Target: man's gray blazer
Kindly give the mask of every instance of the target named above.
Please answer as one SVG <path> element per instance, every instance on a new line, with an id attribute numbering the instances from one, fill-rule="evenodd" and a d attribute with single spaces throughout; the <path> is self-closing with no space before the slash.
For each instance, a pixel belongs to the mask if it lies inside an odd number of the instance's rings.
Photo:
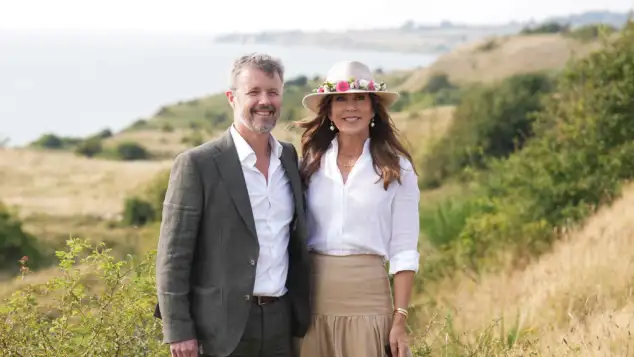
<path id="1" fill-rule="evenodd" d="M 238 344 L 246 324 L 251 304 L 250 298 L 253 290 L 259 247 L 249 196 L 235 146 L 228 129 L 221 137 L 178 155 L 173 164 L 164 203 L 156 264 L 158 303 L 155 315 L 163 320 L 164 343 L 168 343 L 197 338 L 205 355 L 228 356 Z M 298 161 L 297 152 L 291 143 L 282 143 L 283 149 L 281 161 L 289 179 L 294 197 L 295 211 L 288 248 L 289 254 L 289 268 L 286 286 L 292 307 L 292 328 L 294 336 L 303 337 L 310 323 L 309 299 L 309 264 L 306 243 L 306 226 L 302 185 L 297 165 Z"/>

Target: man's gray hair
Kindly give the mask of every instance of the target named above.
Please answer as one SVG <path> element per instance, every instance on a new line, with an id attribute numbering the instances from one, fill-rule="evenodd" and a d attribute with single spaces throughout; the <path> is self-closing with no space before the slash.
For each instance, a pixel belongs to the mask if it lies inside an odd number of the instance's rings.
<path id="1" fill-rule="evenodd" d="M 251 54 L 243 55 L 234 61 L 232 71 L 231 70 L 230 86 L 234 91 L 236 88 L 236 82 L 237 78 L 244 69 L 249 68 L 256 68 L 266 73 L 272 77 L 276 73 L 278 74 L 283 84 L 284 81 L 284 67 L 280 60 L 269 55 L 260 53 L 249 53 Z"/>

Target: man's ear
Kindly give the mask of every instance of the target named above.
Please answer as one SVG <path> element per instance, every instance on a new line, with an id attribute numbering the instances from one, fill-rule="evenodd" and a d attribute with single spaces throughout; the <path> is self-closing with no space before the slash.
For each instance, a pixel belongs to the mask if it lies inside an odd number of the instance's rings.
<path id="1" fill-rule="evenodd" d="M 235 102 L 235 98 L 234 94 L 232 90 L 227 90 L 225 93 L 226 96 L 229 104 L 232 108 L 234 108 Z"/>

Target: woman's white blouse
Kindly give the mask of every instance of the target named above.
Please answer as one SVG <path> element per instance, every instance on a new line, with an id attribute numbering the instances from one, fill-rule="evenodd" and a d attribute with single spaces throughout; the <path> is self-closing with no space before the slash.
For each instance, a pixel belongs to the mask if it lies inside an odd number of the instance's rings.
<path id="1" fill-rule="evenodd" d="M 374 169 L 369 149 L 369 139 L 365 142 L 363 152 L 352 169 L 345 184 L 337 165 L 338 146 L 336 137 L 327 152 L 322 156 L 320 168 L 311 178 L 307 191 L 308 224 L 309 232 L 309 250 L 331 255 L 374 254 L 382 255 L 389 263 L 389 273 L 393 274 L 405 270 L 418 271 L 420 257 L 418 251 L 419 223 L 419 208 L 420 193 L 417 182 L 417 177 L 409 161 L 401 158 L 401 184 L 394 180 L 385 191 L 382 181 Z"/>

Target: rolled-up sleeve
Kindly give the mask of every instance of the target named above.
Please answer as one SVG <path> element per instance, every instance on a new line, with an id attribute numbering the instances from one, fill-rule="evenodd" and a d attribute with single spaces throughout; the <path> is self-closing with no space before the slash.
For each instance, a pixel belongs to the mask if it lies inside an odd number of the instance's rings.
<path id="1" fill-rule="evenodd" d="M 163 207 L 161 227 L 157 252 L 156 271 L 158 300 L 163 324 L 164 344 L 196 338 L 194 323 L 190 312 L 189 291 L 190 272 L 196 243 L 197 231 L 202 210 L 203 194 L 202 180 L 194 162 L 189 154 L 184 153 L 176 157 L 172 167 Z"/>
<path id="2" fill-rule="evenodd" d="M 418 272 L 420 256 L 418 249 L 419 227 L 419 212 L 420 190 L 419 191 L 417 176 L 408 160 L 402 160 L 401 180 L 401 184 L 397 184 L 397 190 L 392 205 L 392 229 L 390 242 L 389 261 L 389 273 L 393 275 L 401 271 L 411 271 Z"/>

